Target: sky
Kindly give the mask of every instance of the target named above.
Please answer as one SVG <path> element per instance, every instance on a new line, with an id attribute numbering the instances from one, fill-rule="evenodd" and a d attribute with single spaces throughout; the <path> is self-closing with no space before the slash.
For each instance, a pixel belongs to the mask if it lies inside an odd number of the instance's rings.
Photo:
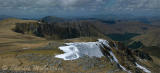
<path id="1" fill-rule="evenodd" d="M 155 15 L 160 13 L 160 0 L 0 0 L 0 15 L 5 15 L 22 16 L 47 16 L 51 15 L 60 16 L 79 16 L 96 15 L 105 14 L 109 13 L 113 13 L 118 14 L 122 13 L 126 14 L 125 13 L 141 15 L 142 14 Z"/>

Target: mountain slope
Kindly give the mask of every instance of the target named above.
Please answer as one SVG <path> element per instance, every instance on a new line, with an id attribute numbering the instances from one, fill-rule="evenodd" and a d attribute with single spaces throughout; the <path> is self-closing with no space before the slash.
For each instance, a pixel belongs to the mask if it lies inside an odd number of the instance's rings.
<path id="1" fill-rule="evenodd" d="M 41 46 L 45 44 L 46 44 L 47 40 L 46 42 L 45 39 L 29 35 L 20 34 L 13 31 L 13 27 L 14 29 L 16 25 L 16 23 L 27 23 L 36 22 L 38 21 L 30 20 L 24 20 L 12 18 L 8 18 L 10 19 L 1 20 L 0 23 L 0 53 L 12 50 L 16 50 L 21 48 L 25 48 L 27 47 L 29 48 Z"/>
<path id="2" fill-rule="evenodd" d="M 67 45 L 63 46 L 60 46 L 59 49 L 65 52 L 63 53 L 65 54 L 56 55 L 55 57 L 64 59 L 65 60 L 75 60 L 80 58 L 84 56 L 92 57 L 96 57 L 100 58 L 104 56 L 116 67 L 128 73 L 151 73 L 151 71 L 155 72 L 151 67 L 157 68 L 157 66 L 152 65 L 153 61 L 151 57 L 148 54 L 138 50 L 131 50 L 126 47 L 121 43 L 120 42 L 108 41 L 101 39 L 97 40 L 99 41 L 93 42 L 80 42 L 64 43 Z M 144 61 L 144 60 L 146 60 L 145 64 Z"/>
<path id="3" fill-rule="evenodd" d="M 133 38 L 132 40 L 137 41 L 141 41 L 144 45 L 149 47 L 150 46 L 159 46 L 160 48 L 160 38 L 159 40 L 160 36 L 160 29 L 153 29 L 155 30 L 150 30 L 146 33 L 139 36 Z"/>
<path id="4" fill-rule="evenodd" d="M 34 68 L 35 65 L 41 68 L 45 68 L 43 67 L 44 65 L 46 69 L 54 68 L 52 67 L 56 68 L 56 70 L 54 69 L 50 71 L 46 70 L 50 73 L 72 73 L 72 72 L 76 73 L 80 72 L 87 73 L 95 72 L 100 73 L 104 73 L 108 72 L 115 73 L 124 73 L 128 72 L 137 73 L 143 73 L 148 72 L 158 73 L 159 71 L 160 65 L 159 60 L 157 57 L 156 59 L 148 54 L 138 50 L 132 50 L 124 46 L 122 43 L 114 41 L 99 40 L 99 41 L 92 40 L 92 38 L 96 37 L 97 38 L 101 38 L 105 37 L 104 34 L 105 34 L 112 31 L 105 31 L 111 29 L 111 24 L 109 28 L 108 25 L 99 21 L 87 20 L 70 21 L 64 22 L 48 23 L 29 20 L 9 19 L 6 20 L 0 21 L 0 33 L 1 31 L 0 38 L 0 67 L 3 67 L 5 65 L 10 68 L 14 67 L 13 70 L 15 67 L 22 69 L 26 67 Z M 69 45 L 68 49 L 77 53 L 70 53 L 68 54 L 74 54 L 74 59 L 76 54 L 80 54 L 80 56 L 84 56 L 72 61 L 66 61 L 54 57 L 58 54 L 62 54 L 64 52 L 62 52 L 57 48 L 60 47 L 64 48 L 68 51 L 66 48 Z M 56 39 L 61 39 L 59 40 L 45 40 L 44 38 L 36 37 L 36 36 L 41 36 L 42 37 Z M 103 56 L 99 58 L 95 57 L 94 56 L 98 54 L 101 50 Z M 87 49 L 87 48 L 91 49 L 89 51 L 85 50 L 85 51 L 81 49 Z M 85 56 L 88 55 L 94 55 L 91 57 Z M 12 31 L 13 27 L 16 32 Z M 81 51 L 79 51 L 75 50 L 75 48 L 79 50 Z M 64 43 L 70 43 L 68 44 L 62 44 Z M 45 71 L 39 71 L 46 73 Z M 131 29 L 131 25 L 129 25 L 130 27 Z M 31 36 L 34 34 L 35 36 Z M 107 27 L 106 29 L 103 28 Z M 30 69 L 33 70 L 34 72 L 34 69 Z M 113 29 L 114 31 L 114 26 Z M 156 31 L 159 29 L 155 30 Z M 20 33 L 15 33 L 18 32 Z M 86 38 L 81 38 L 84 37 Z M 96 50 L 98 49 L 99 51 Z"/>

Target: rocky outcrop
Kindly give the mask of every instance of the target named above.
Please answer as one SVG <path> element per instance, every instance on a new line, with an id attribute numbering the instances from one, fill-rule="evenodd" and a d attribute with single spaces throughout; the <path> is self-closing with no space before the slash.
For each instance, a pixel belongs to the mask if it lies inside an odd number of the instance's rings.
<path id="1" fill-rule="evenodd" d="M 64 22 L 50 23 L 52 24 L 42 22 L 36 23 L 26 23 L 16 24 L 16 26 L 14 30 L 17 32 L 22 33 L 33 34 L 37 36 L 49 38 L 54 39 L 66 39 L 70 38 L 85 37 L 104 37 L 104 35 L 100 32 L 99 31 L 94 25 L 91 24 L 93 23 L 86 21 L 70 21 L 68 22 Z"/>
<path id="2" fill-rule="evenodd" d="M 117 67 L 129 73 L 139 73 L 143 72 L 150 73 L 152 72 L 150 71 L 146 68 L 142 66 L 139 64 L 137 64 L 137 62 L 140 63 L 139 58 L 142 59 L 149 60 L 147 61 L 152 61 L 152 59 L 148 54 L 138 50 L 137 51 L 133 51 L 124 46 L 122 43 L 118 42 L 111 41 L 107 43 L 110 43 L 109 45 L 106 45 L 106 43 L 103 43 L 106 41 L 102 42 L 101 43 L 100 48 L 103 54 L 106 58 L 111 59 L 109 60 L 113 63 L 116 63 Z"/>
<path id="3" fill-rule="evenodd" d="M 134 50 L 133 53 L 138 57 L 141 59 L 145 59 L 151 61 L 153 61 L 151 57 L 150 57 L 148 53 L 144 53 L 144 52 L 138 50 Z"/>

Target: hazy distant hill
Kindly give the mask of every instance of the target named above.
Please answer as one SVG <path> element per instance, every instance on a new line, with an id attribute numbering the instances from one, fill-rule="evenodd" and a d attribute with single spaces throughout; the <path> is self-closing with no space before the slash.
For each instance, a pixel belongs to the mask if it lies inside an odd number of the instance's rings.
<path id="1" fill-rule="evenodd" d="M 66 21 L 66 19 L 53 16 L 47 16 L 45 17 L 41 19 L 39 19 L 43 22 L 49 23 L 62 22 Z"/>
<path id="2" fill-rule="evenodd" d="M 1 20 L 9 18 L 13 18 L 15 17 L 4 15 L 0 15 L 0 20 Z"/>
<path id="3" fill-rule="evenodd" d="M 131 20 L 121 20 L 107 19 L 103 18 L 105 19 L 95 18 L 83 18 L 71 19 L 61 18 L 53 16 L 48 16 L 41 19 L 42 22 L 50 23 L 61 22 L 67 22 L 72 21 L 76 22 L 85 20 L 89 22 L 92 22 L 92 26 L 93 25 L 99 29 L 101 29 L 99 30 L 105 34 L 116 33 L 120 34 L 127 33 L 131 33 L 142 34 L 146 32 L 147 30 L 151 30 L 156 28 L 158 27 L 154 25 L 158 25 L 158 21 L 156 20 L 153 21 L 153 20 L 151 20 L 152 22 L 151 23 L 153 24 L 150 24 L 146 23 L 151 21 L 147 21 L 150 19 L 141 18 L 137 19 L 136 18 Z"/>

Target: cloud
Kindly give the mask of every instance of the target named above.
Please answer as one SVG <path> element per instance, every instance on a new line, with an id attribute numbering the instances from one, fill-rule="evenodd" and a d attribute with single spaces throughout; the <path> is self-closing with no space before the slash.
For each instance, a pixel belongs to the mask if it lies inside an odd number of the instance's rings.
<path id="1" fill-rule="evenodd" d="M 7 0 L 3 1 L 5 0 L 0 0 L 0 7 L 34 7 L 32 8 L 36 7 L 40 8 L 41 7 L 48 8 L 46 7 L 53 8 L 57 6 L 60 7 L 67 7 L 71 6 L 75 7 L 88 6 L 96 4 L 98 4 L 103 0 L 94 0 L 96 1 L 92 0 Z"/>
<path id="2" fill-rule="evenodd" d="M 44 13 L 42 12 L 51 13 L 55 12 L 55 13 L 60 11 L 61 12 L 69 11 L 76 12 L 84 11 L 89 12 L 101 12 L 119 10 L 126 10 L 130 11 L 139 10 L 160 10 L 160 0 L 0 0 L 0 10 L 3 10 L 0 13 L 4 12 L 5 14 L 5 11 L 9 13 L 10 11 L 15 12 L 24 12 L 22 13 L 29 12 L 27 13 L 31 12 L 35 13 L 39 12 Z"/>
<path id="3" fill-rule="evenodd" d="M 160 4 L 160 0 L 117 0 L 115 7 L 118 8 L 118 7 L 122 9 L 143 9 L 141 10 L 146 9 L 160 9 L 160 5 L 158 4 Z"/>

